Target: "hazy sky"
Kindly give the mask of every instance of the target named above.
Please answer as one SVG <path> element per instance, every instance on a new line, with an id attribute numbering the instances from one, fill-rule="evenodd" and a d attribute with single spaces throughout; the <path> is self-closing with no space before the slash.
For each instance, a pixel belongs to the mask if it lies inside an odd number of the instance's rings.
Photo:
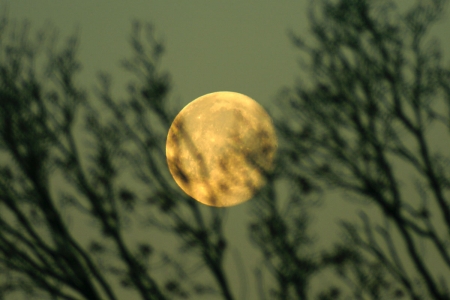
<path id="1" fill-rule="evenodd" d="M 128 54 L 130 49 L 127 41 L 133 19 L 154 23 L 157 34 L 164 39 L 167 51 L 164 60 L 164 66 L 173 77 L 174 89 L 174 96 L 180 96 L 182 102 L 186 103 L 205 93 L 220 90 L 231 90 L 247 94 L 261 102 L 268 102 L 280 86 L 291 82 L 297 70 L 295 63 L 295 52 L 286 36 L 286 29 L 292 28 L 299 32 L 305 32 L 305 15 L 306 1 L 293 2 L 286 4 L 228 1 L 209 3 L 205 1 L 191 1 L 187 2 L 167 1 L 23 1 L 9 1 L 10 17 L 28 18 L 36 29 L 49 19 L 60 30 L 63 37 L 79 27 L 81 35 L 80 57 L 84 67 L 83 75 L 90 84 L 98 70 L 110 71 L 119 84 L 123 72 L 118 67 L 118 62 Z"/>
<path id="2" fill-rule="evenodd" d="M 276 93 L 282 86 L 291 86 L 297 76 L 301 74 L 297 62 L 297 52 L 285 34 L 289 28 L 302 35 L 308 35 L 307 16 L 308 1 L 192 1 L 168 1 L 76 0 L 16 0 L 0 2 L 7 3 L 10 18 L 18 20 L 29 19 L 33 29 L 41 28 L 47 20 L 60 30 L 60 37 L 63 38 L 79 29 L 80 39 L 79 57 L 83 65 L 80 81 L 87 88 L 94 87 L 96 74 L 98 70 L 109 72 L 113 76 L 114 92 L 123 97 L 127 77 L 118 62 L 130 54 L 128 41 L 132 20 L 148 21 L 154 25 L 157 35 L 163 39 L 166 50 L 161 67 L 171 75 L 173 87 L 170 97 L 174 107 L 180 109 L 195 98 L 207 93 L 224 90 L 246 94 L 265 106 L 271 115 Z M 226 231 L 233 243 L 231 249 L 240 249 L 243 261 L 253 263 L 258 262 L 247 242 L 248 233 L 243 227 L 246 214 L 250 207 L 248 203 L 229 209 Z M 348 213 L 349 207 L 336 200 L 328 202 L 315 217 L 314 230 L 321 234 L 321 240 L 325 241 L 336 233 L 334 221 Z M 449 17 L 432 31 L 440 38 L 448 62 L 450 55 L 450 37 L 445 29 L 450 29 Z M 253 285 L 252 266 L 247 266 L 247 284 Z M 239 279 L 235 279 L 234 293 L 239 297 L 240 289 Z"/>

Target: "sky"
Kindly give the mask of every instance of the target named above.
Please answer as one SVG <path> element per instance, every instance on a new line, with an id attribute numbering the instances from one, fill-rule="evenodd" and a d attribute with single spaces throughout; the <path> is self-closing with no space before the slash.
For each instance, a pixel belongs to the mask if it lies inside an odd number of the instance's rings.
<path id="1" fill-rule="evenodd" d="M 281 87 L 291 86 L 302 72 L 297 63 L 298 53 L 286 35 L 289 28 L 298 34 L 308 36 L 307 15 L 308 1 L 192 1 L 110 0 L 73 0 L 16 0 L 12 1 L 2 0 L 0 4 L 7 4 L 10 19 L 31 21 L 32 29 L 39 29 L 48 21 L 58 29 L 61 39 L 77 31 L 80 37 L 79 58 L 83 65 L 79 83 L 89 89 L 95 86 L 97 71 L 109 72 L 113 79 L 113 91 L 117 97 L 123 97 L 128 76 L 120 66 L 120 61 L 131 54 L 128 40 L 133 19 L 153 23 L 157 37 L 161 38 L 166 50 L 160 67 L 171 75 L 172 89 L 169 99 L 175 109 L 180 110 L 191 101 L 204 94 L 217 91 L 232 91 L 242 93 L 256 100 L 272 114 L 276 105 L 275 98 Z M 229 209 L 225 225 L 225 231 L 231 242 L 231 253 L 238 249 L 246 267 L 248 290 L 246 295 L 252 298 L 254 286 L 252 268 L 260 259 L 248 241 L 248 233 L 245 228 L 250 208 L 250 202 Z M 354 213 L 353 207 L 338 199 L 337 195 L 331 195 L 320 209 L 314 212 L 312 231 L 318 233 L 322 244 L 330 243 L 337 234 L 336 220 Z M 447 61 L 450 56 L 450 37 L 445 29 L 450 27 L 450 17 L 443 20 L 431 33 L 439 38 Z M 238 276 L 233 276 L 232 285 L 237 286 L 235 293 L 239 297 L 243 289 Z M 85 225 L 80 220 L 73 220 L 73 228 L 81 234 Z M 234 257 L 228 256 L 229 273 L 238 273 L 233 261 Z M 410 2 L 404 0 L 398 2 L 402 7 Z"/>

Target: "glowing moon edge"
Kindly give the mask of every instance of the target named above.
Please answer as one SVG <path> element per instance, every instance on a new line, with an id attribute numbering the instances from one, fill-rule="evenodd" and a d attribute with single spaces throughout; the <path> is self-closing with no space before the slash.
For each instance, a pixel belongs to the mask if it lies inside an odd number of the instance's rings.
<path id="1" fill-rule="evenodd" d="M 237 205 L 251 199 L 255 194 L 266 182 L 265 176 L 273 170 L 273 163 L 278 145 L 275 130 L 271 118 L 264 108 L 254 100 L 246 95 L 234 92 L 221 91 L 200 96 L 185 106 L 174 119 L 167 135 L 166 148 L 166 158 L 170 173 L 177 184 L 187 195 L 208 206 L 225 207 Z"/>

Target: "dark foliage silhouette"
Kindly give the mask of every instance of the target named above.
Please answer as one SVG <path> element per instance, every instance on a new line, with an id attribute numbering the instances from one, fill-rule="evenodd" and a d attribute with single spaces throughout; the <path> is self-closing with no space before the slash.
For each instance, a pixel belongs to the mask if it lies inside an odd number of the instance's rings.
<path id="1" fill-rule="evenodd" d="M 297 119 L 302 129 L 297 130 L 285 123 L 279 122 L 280 132 L 293 141 L 285 156 L 290 157 L 292 172 L 298 172 L 317 185 L 344 191 L 353 198 L 368 200 L 373 205 L 371 211 L 360 212 L 361 226 L 347 221 L 341 222 L 349 239 L 323 255 L 323 263 L 334 265 L 339 276 L 348 283 L 355 299 L 449 299 L 448 281 L 449 259 L 449 191 L 448 148 L 450 72 L 444 65 L 437 41 L 427 38 L 430 27 L 442 16 L 445 1 L 419 1 L 403 13 L 397 10 L 394 1 L 343 0 L 339 1 L 320 1 L 320 11 L 310 10 L 311 29 L 315 40 L 309 43 L 291 33 L 294 42 L 308 57 L 304 66 L 312 76 L 311 82 L 298 83 L 294 89 L 286 89 L 280 98 L 292 114 L 285 119 Z M 384 217 L 383 225 L 369 214 L 380 214 Z M 323 299 L 338 299 L 330 294 L 324 294 Z M 428 253 L 426 257 L 420 249 L 426 245 Z M 432 142 L 432 137 L 439 134 L 439 141 Z M 407 194 L 411 189 L 415 191 L 416 197 Z M 438 260 L 438 267 L 431 263 Z"/>
<path id="2" fill-rule="evenodd" d="M 444 66 L 437 44 L 426 39 L 429 27 L 441 17 L 445 1 L 440 0 L 420 1 L 403 14 L 394 8 L 392 1 L 346 0 L 330 1 L 321 0 L 313 3 L 309 15 L 313 40 L 310 44 L 290 32 L 291 39 L 307 58 L 303 66 L 309 80 L 283 91 L 275 104 L 282 109 L 283 117 L 275 120 L 280 140 L 275 169 L 264 173 L 268 183 L 252 202 L 249 237 L 264 258 L 254 271 L 259 299 L 449 299 L 447 272 L 449 265 L 448 237 L 450 225 L 448 157 L 436 149 L 430 138 L 442 126 L 445 142 L 450 128 L 450 70 Z M 121 64 L 132 76 L 124 99 L 114 96 L 112 77 L 101 72 L 94 95 L 80 87 L 77 78 L 81 65 L 76 56 L 78 38 L 72 35 L 61 47 L 52 29 L 43 30 L 33 37 L 28 24 L 16 25 L 3 16 L 0 26 L 0 299 L 16 299 L 23 295 L 28 299 L 119 299 L 121 291 L 128 291 L 133 299 L 239 299 L 236 287 L 230 285 L 231 274 L 225 272 L 224 257 L 229 249 L 223 227 L 226 210 L 202 206 L 181 192 L 170 176 L 165 161 L 165 138 L 177 110 L 169 105 L 170 77 L 159 68 L 164 48 L 151 26 L 134 21 L 130 38 L 132 55 Z M 320 253 L 311 251 L 315 239 L 309 232 L 310 208 L 330 189 L 341 190 L 370 204 L 372 209 L 360 212 L 361 225 L 343 219 L 344 238 Z M 69 225 L 70 213 L 90 225 L 89 240 L 84 242 Z M 312 282 L 329 269 L 337 274 L 337 284 L 313 289 Z M 406 165 L 411 176 L 418 200 L 407 196 L 399 173 Z M 441 269 L 433 268 L 420 249 L 426 243 L 440 261 Z M 146 240 L 130 240 L 127 233 L 137 228 L 147 230 Z M 158 243 L 170 238 L 176 253 Z M 371 214 L 374 206 L 383 218 L 384 226 Z M 281 193 L 276 186 L 282 181 L 289 187 Z M 249 153 L 249 162 L 259 166 Z"/>

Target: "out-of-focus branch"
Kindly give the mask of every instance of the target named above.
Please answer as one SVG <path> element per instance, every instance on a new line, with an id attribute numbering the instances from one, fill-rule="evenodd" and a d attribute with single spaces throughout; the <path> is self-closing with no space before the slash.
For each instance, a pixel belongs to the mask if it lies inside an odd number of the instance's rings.
<path id="1" fill-rule="evenodd" d="M 284 98 L 305 131 L 309 128 L 308 134 L 292 132 L 300 137 L 297 148 L 308 150 L 303 153 L 305 158 L 299 161 L 300 168 L 315 184 L 324 184 L 354 193 L 372 201 L 399 233 L 407 253 L 406 257 L 398 255 L 398 242 L 394 243 L 390 232 L 379 229 L 385 247 L 379 247 L 368 221 L 364 218 L 365 230 L 361 234 L 368 240 L 367 244 L 358 242 L 357 247 L 364 248 L 376 258 L 416 300 L 420 293 L 401 264 L 407 261 L 415 266 L 416 275 L 426 287 L 428 295 L 434 299 L 445 299 L 449 296 L 437 281 L 437 274 L 418 253 L 418 243 L 431 243 L 444 263 L 448 266 L 447 234 L 437 233 L 436 223 L 406 198 L 399 175 L 398 158 L 412 167 L 427 185 L 427 193 L 433 195 L 432 207 L 438 210 L 448 232 L 450 228 L 449 217 L 449 202 L 444 191 L 448 190 L 446 174 L 433 157 L 444 157 L 435 152 L 427 137 L 434 121 L 448 123 L 448 117 L 441 114 L 443 105 L 448 107 L 448 89 L 441 84 L 448 81 L 448 71 L 442 65 L 440 53 L 435 44 L 428 46 L 424 40 L 429 27 L 439 19 L 445 1 L 419 1 L 405 13 L 401 14 L 395 9 L 393 1 L 379 2 L 343 0 L 337 2 L 321 1 L 310 12 L 311 29 L 316 41 L 310 44 L 291 33 L 293 41 L 310 59 L 309 70 L 314 76 L 310 86 L 299 84 L 290 92 L 285 92 Z"/>

